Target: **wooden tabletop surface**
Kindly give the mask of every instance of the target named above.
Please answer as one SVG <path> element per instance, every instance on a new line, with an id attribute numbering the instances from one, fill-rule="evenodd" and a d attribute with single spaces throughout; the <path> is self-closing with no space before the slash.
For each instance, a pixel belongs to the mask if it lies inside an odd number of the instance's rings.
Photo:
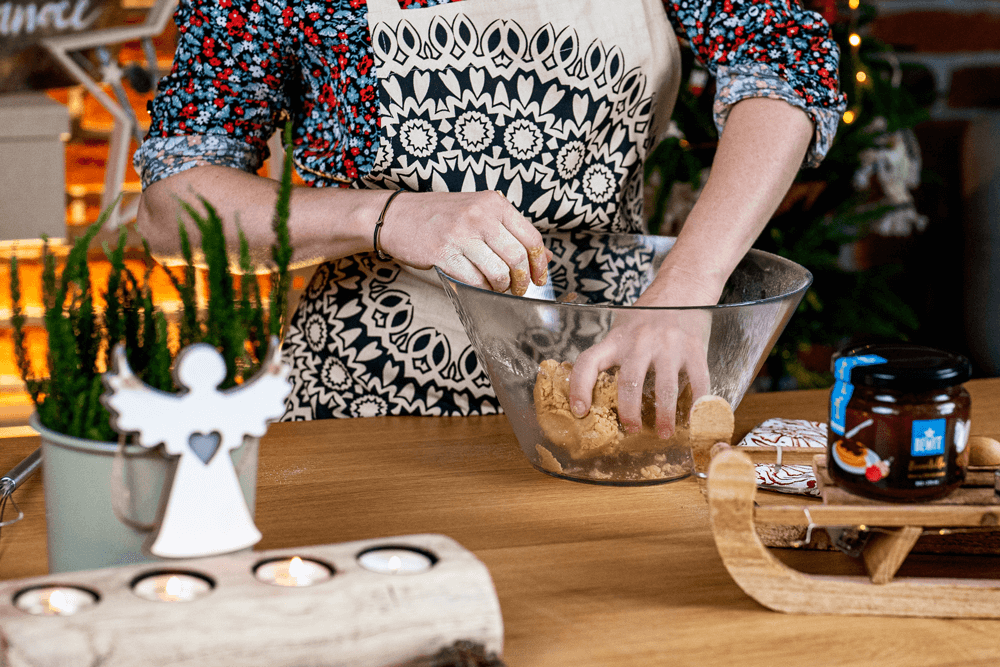
<path id="1" fill-rule="evenodd" d="M 427 532 L 448 534 L 473 552 L 490 568 L 502 608 L 506 630 L 504 660 L 510 667 L 640 665 L 795 665 L 963 666 L 1000 664 L 1000 621 L 788 615 L 768 611 L 742 592 L 728 575 L 718 555 L 708 523 L 707 505 L 694 479 L 642 488 L 603 487 L 558 480 L 534 470 L 523 456 L 504 417 L 446 418 L 393 417 L 274 424 L 261 444 L 257 521 L 264 535 L 261 550 Z M 41 481 L 37 475 L 14 496 L 28 518 L 0 532 L 0 579 L 45 574 L 46 561 Z M 735 440 L 768 417 L 826 420 L 826 390 L 748 395 L 737 411 Z M 973 397 L 972 434 L 1000 436 L 1000 379 L 972 381 L 967 385 Z M 781 560 L 812 571 L 859 572 L 861 566 L 842 554 L 781 550 Z M 0 440 L 0 470 L 8 470 L 38 443 L 34 437 Z M 980 558 L 968 567 L 989 569 Z"/>

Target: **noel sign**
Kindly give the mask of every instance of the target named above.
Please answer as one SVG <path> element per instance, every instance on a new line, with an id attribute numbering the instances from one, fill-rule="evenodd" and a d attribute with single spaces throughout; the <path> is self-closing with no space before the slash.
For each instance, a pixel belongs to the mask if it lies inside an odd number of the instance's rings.
<path id="1" fill-rule="evenodd" d="M 202 343 L 190 345 L 179 353 L 173 375 L 182 392 L 175 394 L 159 391 L 143 383 L 131 370 L 121 344 L 115 348 L 111 371 L 103 376 L 107 391 L 103 398 L 112 416 L 112 426 L 122 434 L 135 433 L 134 442 L 148 449 L 162 445 L 166 455 L 177 457 L 177 465 L 158 523 L 158 529 L 148 550 L 161 558 L 187 558 L 222 554 L 250 547 L 261 539 L 242 492 L 230 452 L 243 444 L 246 437 L 263 437 L 269 422 L 278 419 L 285 411 L 284 401 L 290 391 L 289 367 L 281 361 L 278 340 L 273 338 L 260 372 L 243 384 L 224 390 L 217 389 L 227 375 L 224 359 L 213 346 Z"/>
<path id="2" fill-rule="evenodd" d="M 100 0 L 0 0 L 0 94 L 46 89 L 71 85 L 76 82 L 49 54 L 41 43 L 42 39 L 68 35 L 77 35 L 102 28 L 118 19 L 117 3 Z"/>
<path id="3" fill-rule="evenodd" d="M 92 27 L 103 10 L 103 0 L 7 0 L 0 3 L 0 50 L 10 52 L 14 47 L 29 44 L 43 37 L 84 31 Z"/>

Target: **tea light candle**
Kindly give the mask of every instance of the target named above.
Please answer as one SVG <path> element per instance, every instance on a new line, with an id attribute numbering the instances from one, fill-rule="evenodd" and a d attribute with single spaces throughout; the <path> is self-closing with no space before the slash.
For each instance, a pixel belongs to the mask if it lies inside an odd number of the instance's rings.
<path id="1" fill-rule="evenodd" d="M 188 602 L 196 600 L 209 594 L 214 586 L 208 578 L 194 573 L 178 572 L 158 572 L 141 577 L 133 583 L 132 590 L 138 596 L 148 600 L 170 602 Z"/>
<path id="2" fill-rule="evenodd" d="M 429 555 L 422 552 L 410 549 L 392 547 L 394 548 L 376 548 L 361 553 L 358 557 L 359 564 L 367 570 L 383 574 L 418 574 L 428 570 L 434 565 L 434 560 Z"/>
<path id="3" fill-rule="evenodd" d="M 72 615 L 97 604 L 98 600 L 97 594 L 85 589 L 67 586 L 51 586 L 23 590 L 15 596 L 14 603 L 16 607 L 30 614 L 44 616 L 65 616 Z"/>
<path id="4" fill-rule="evenodd" d="M 333 570 L 328 566 L 315 560 L 303 559 L 298 556 L 289 558 L 266 561 L 257 566 L 253 572 L 258 580 L 274 585 L 290 587 L 304 587 L 314 585 L 331 578 Z"/>

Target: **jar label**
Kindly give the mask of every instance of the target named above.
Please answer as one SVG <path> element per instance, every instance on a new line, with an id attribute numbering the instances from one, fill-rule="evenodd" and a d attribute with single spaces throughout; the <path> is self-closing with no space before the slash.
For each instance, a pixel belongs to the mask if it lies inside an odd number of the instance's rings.
<path id="1" fill-rule="evenodd" d="M 831 393 L 830 416 L 830 430 L 839 435 L 844 435 L 845 427 L 846 410 L 854 390 L 854 386 L 850 383 L 851 377 L 851 371 L 854 367 L 881 364 L 886 363 L 886 359 L 878 355 L 859 355 L 843 357 L 836 360 L 834 366 L 835 383 Z"/>
<path id="2" fill-rule="evenodd" d="M 858 401 L 858 391 L 845 416 L 846 435 L 834 435 L 831 429 L 829 439 L 828 470 L 839 485 L 847 484 L 849 490 L 866 495 L 874 493 L 893 494 L 956 485 L 964 476 L 964 465 L 959 444 L 965 436 L 968 421 L 954 416 L 918 419 L 905 414 L 890 414 L 875 412 L 877 405 Z"/>
<path id="3" fill-rule="evenodd" d="M 911 434 L 911 456 L 936 456 L 945 454 L 945 444 L 946 422 L 944 418 L 925 420 L 913 420 Z"/>

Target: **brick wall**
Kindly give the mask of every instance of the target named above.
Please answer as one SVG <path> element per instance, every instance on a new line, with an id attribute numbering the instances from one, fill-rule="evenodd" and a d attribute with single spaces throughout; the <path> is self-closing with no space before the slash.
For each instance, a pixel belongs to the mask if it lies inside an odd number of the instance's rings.
<path id="1" fill-rule="evenodd" d="M 1000 110 L 1000 0 L 884 0 L 876 3 L 878 17 L 871 27 L 872 35 L 896 47 L 901 62 L 917 63 L 927 68 L 932 73 L 938 96 L 931 113 L 937 119 L 970 119 L 985 111 Z"/>

